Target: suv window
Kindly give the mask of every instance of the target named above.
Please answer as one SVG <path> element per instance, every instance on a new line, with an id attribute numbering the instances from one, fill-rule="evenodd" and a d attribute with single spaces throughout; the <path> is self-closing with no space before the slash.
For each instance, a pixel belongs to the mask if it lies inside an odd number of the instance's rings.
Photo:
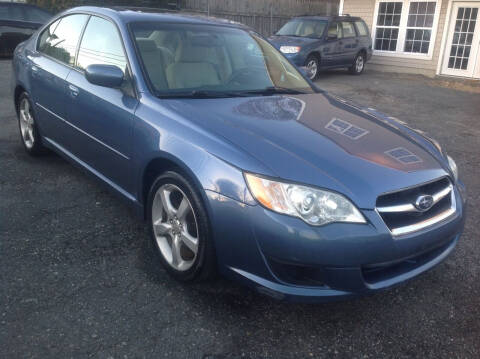
<path id="1" fill-rule="evenodd" d="M 285 24 L 277 33 L 276 35 L 289 36 L 297 36 L 304 37 L 319 38 L 323 35 L 325 28 L 328 22 L 324 20 L 295 19 Z"/>
<path id="2" fill-rule="evenodd" d="M 356 34 L 354 26 L 352 22 L 346 21 L 342 21 L 343 37 L 346 38 L 356 37 Z"/>
<path id="3" fill-rule="evenodd" d="M 83 69 L 92 64 L 100 64 L 115 65 L 125 72 L 127 63 L 123 48 L 122 43 L 115 25 L 109 21 L 92 15 L 89 21 L 82 39 L 78 56 L 77 67 Z"/>
<path id="4" fill-rule="evenodd" d="M 44 30 L 40 36 L 38 46 L 38 50 L 68 65 L 74 65 L 75 61 L 75 54 L 80 35 L 84 25 L 89 15 L 76 14 L 72 15 L 66 16 L 54 22 Z"/>
<path id="5" fill-rule="evenodd" d="M 368 36 L 368 29 L 366 25 L 363 21 L 359 20 L 360 21 L 355 21 L 355 23 L 359 36 Z"/>
<path id="6" fill-rule="evenodd" d="M 50 13 L 34 7 L 24 7 L 25 16 L 25 20 L 31 22 L 40 23 L 44 23 L 48 21 L 52 16 Z"/>
<path id="7" fill-rule="evenodd" d="M 342 28 L 340 25 L 340 23 L 334 22 L 336 23 L 331 23 L 328 29 L 328 37 L 338 36 L 336 37 L 339 39 L 343 37 L 343 33 Z"/>
<path id="8" fill-rule="evenodd" d="M 21 7 L 9 4 L 0 4 L 0 19 L 4 20 L 17 21 L 24 21 L 24 19 Z"/>

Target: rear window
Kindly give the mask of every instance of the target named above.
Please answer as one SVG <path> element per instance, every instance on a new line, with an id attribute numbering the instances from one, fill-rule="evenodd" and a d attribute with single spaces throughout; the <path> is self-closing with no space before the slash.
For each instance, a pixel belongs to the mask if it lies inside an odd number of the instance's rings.
<path id="1" fill-rule="evenodd" d="M 38 46 L 38 50 L 66 64 L 71 65 L 75 64 L 75 52 L 80 35 L 88 16 L 81 14 L 75 14 L 66 16 L 54 22 L 44 30 L 40 36 Z"/>
<path id="2" fill-rule="evenodd" d="M 343 37 L 346 38 L 355 37 L 356 35 L 356 34 L 353 23 L 343 21 L 342 24 L 343 33 Z"/>
<path id="3" fill-rule="evenodd" d="M 0 4 L 0 19 L 5 20 L 18 21 L 22 21 L 25 19 L 24 18 L 21 7 L 19 6 L 12 5 L 8 4 Z"/>
<path id="4" fill-rule="evenodd" d="M 363 21 L 356 21 L 355 24 L 358 31 L 359 36 L 368 36 L 368 29 L 366 25 Z"/>

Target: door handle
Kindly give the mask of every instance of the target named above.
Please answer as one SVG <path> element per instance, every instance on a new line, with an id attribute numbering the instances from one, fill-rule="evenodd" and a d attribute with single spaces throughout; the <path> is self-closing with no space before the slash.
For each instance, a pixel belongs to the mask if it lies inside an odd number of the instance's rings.
<path id="1" fill-rule="evenodd" d="M 39 73 L 39 67 L 35 65 L 33 65 L 31 66 L 32 76 L 36 77 Z"/>
<path id="2" fill-rule="evenodd" d="M 75 86 L 70 84 L 69 87 L 68 85 L 70 91 L 70 95 L 75 98 L 76 97 L 77 97 L 79 93 L 79 89 Z"/>

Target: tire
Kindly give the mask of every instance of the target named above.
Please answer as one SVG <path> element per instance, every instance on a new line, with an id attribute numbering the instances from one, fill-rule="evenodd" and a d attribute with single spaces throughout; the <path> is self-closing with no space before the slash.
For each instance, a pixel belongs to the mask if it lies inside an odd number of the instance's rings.
<path id="1" fill-rule="evenodd" d="M 320 62 L 318 57 L 314 55 L 309 55 L 305 63 L 305 67 L 309 70 L 308 76 L 311 81 L 318 79 L 320 70 Z"/>
<path id="2" fill-rule="evenodd" d="M 360 52 L 355 58 L 355 59 L 352 65 L 349 69 L 349 72 L 354 75 L 360 75 L 364 70 L 366 61 L 365 54 L 362 52 Z"/>
<path id="3" fill-rule="evenodd" d="M 18 106 L 17 110 L 19 127 L 21 140 L 26 152 L 32 156 L 37 156 L 45 154 L 48 150 L 43 146 L 33 110 L 32 103 L 27 93 L 23 92 L 18 99 Z"/>
<path id="4" fill-rule="evenodd" d="M 204 204 L 193 183 L 181 173 L 174 171 L 169 171 L 160 175 L 154 182 L 149 193 L 147 203 L 147 214 L 150 236 L 161 263 L 170 275 L 181 282 L 196 282 L 210 279 L 214 276 L 216 269 L 216 258 L 208 216 Z M 190 208 L 186 209 L 187 204 Z"/>

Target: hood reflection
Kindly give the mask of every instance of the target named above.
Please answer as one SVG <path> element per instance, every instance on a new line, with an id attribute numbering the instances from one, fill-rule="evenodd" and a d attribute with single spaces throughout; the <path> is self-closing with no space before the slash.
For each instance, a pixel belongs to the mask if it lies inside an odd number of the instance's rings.
<path id="1" fill-rule="evenodd" d="M 426 164 L 422 158 L 424 153 L 408 139 L 397 133 L 392 125 L 373 116 L 369 113 L 360 109 L 355 110 L 347 103 L 328 96 L 314 95 L 303 96 L 300 98 L 292 96 L 275 96 L 250 99 L 243 101 L 234 107 L 234 112 L 250 118 L 273 121 L 295 121 L 318 133 L 332 141 L 349 154 L 393 169 L 409 172 L 436 166 L 433 162 Z"/>
<path id="2" fill-rule="evenodd" d="M 299 120 L 303 113 L 305 106 L 305 102 L 299 99 L 292 97 L 280 96 L 282 97 L 273 96 L 272 97 L 256 98 L 243 102 L 234 108 L 234 112 L 250 117 L 254 117 L 265 120 L 285 121 L 294 120 Z"/>

